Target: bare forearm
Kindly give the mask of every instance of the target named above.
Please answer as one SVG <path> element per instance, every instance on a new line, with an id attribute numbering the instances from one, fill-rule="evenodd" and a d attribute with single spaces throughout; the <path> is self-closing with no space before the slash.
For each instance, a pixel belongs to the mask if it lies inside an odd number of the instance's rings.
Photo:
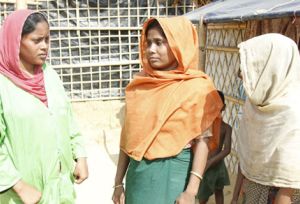
<path id="1" fill-rule="evenodd" d="M 14 191 L 15 191 L 22 201 L 24 203 L 38 203 L 41 198 L 42 195 L 41 192 L 34 187 L 28 184 L 22 180 L 20 180 L 12 187 Z"/>
<path id="2" fill-rule="evenodd" d="M 228 151 L 224 149 L 225 150 L 223 150 L 219 153 L 212 157 L 207 161 L 206 170 L 211 167 L 214 166 L 224 159 L 230 152 L 231 151 Z"/>
<path id="3" fill-rule="evenodd" d="M 116 176 L 115 177 L 115 185 L 118 185 L 122 183 L 123 181 L 123 179 L 127 170 L 129 162 L 129 158 L 128 155 L 127 155 L 121 150 L 120 150 L 118 163 L 117 168 Z"/>
<path id="4" fill-rule="evenodd" d="M 200 139 L 200 141 L 199 142 L 195 144 L 194 151 L 194 155 L 192 167 L 192 171 L 197 173 L 202 176 L 204 172 L 206 164 L 208 153 L 209 151 L 207 143 L 207 139 Z M 201 180 L 195 175 L 194 174 L 190 174 L 190 176 L 189 183 L 188 183 L 186 191 L 190 192 L 191 194 L 195 195 L 197 194 L 200 183 Z"/>

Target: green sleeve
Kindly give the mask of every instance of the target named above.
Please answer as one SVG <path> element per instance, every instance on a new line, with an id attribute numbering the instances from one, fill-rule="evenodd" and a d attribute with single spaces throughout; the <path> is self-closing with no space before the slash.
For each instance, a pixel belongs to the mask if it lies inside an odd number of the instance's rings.
<path id="1" fill-rule="evenodd" d="M 10 188 L 18 182 L 21 178 L 19 173 L 16 169 L 8 153 L 6 144 L 7 140 L 6 135 L 6 128 L 5 121 L 3 117 L 3 110 L 1 100 L 0 101 L 0 179 L 0 192 L 4 191 Z"/>
<path id="2" fill-rule="evenodd" d="M 82 157 L 87 157 L 87 155 L 84 145 L 85 147 L 85 140 L 78 128 L 78 126 L 75 120 L 74 119 L 73 111 L 72 110 L 71 104 L 69 101 L 69 122 L 71 142 L 72 150 L 73 154 L 73 158 L 76 159 Z"/>

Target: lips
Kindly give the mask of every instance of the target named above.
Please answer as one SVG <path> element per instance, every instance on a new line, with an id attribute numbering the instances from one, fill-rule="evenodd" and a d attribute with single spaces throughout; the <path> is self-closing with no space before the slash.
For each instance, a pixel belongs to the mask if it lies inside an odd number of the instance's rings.
<path id="1" fill-rule="evenodd" d="M 39 57 L 44 58 L 48 57 L 47 56 L 47 54 L 40 54 Z"/>
<path id="2" fill-rule="evenodd" d="M 150 62 L 154 62 L 159 61 L 159 58 L 154 57 L 150 57 L 149 60 Z"/>

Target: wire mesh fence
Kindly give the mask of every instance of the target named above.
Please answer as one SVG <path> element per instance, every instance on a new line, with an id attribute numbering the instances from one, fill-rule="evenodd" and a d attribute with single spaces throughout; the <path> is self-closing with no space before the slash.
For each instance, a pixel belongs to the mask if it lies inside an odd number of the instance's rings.
<path id="1" fill-rule="evenodd" d="M 4 1 L 0 1 L 0 26 L 3 22 L 3 21 L 8 14 L 15 10 L 15 4 L 14 2 Z"/>
<path id="2" fill-rule="evenodd" d="M 46 14 L 49 20 L 51 36 L 50 41 L 50 51 L 48 59 L 48 63 L 57 71 L 61 78 L 65 88 L 70 97 L 73 101 L 84 100 L 98 100 L 119 99 L 124 97 L 124 90 L 126 86 L 130 81 L 135 73 L 141 69 L 139 62 L 139 51 L 138 47 L 142 23 L 151 16 L 167 16 L 180 15 L 193 10 L 198 6 L 191 0 L 178 1 L 174 0 L 159 1 L 159 0 L 74 0 L 30 0 L 28 5 L 28 9 L 37 10 Z M 0 12 L 1 22 L 11 12 L 17 8 L 13 0 L 7 1 L 0 0 Z"/>
<path id="3" fill-rule="evenodd" d="M 145 20 L 152 16 L 165 16 L 180 15 L 195 9 L 194 1 L 181 1 L 171 0 L 167 1 L 141 0 L 132 1 L 126 0 L 113 1 L 97 0 L 61 0 L 55 1 L 49 0 L 33 1 L 28 5 L 29 9 L 41 11 L 47 15 L 50 24 L 51 36 L 51 47 L 48 62 L 57 72 L 61 78 L 68 94 L 73 101 L 120 99 L 124 97 L 124 90 L 126 86 L 140 69 L 138 44 L 142 25 Z M 246 23 L 211 24 L 207 25 L 206 42 L 206 53 L 205 70 L 212 78 L 217 88 L 223 91 L 226 96 L 226 109 L 222 117 L 233 127 L 232 144 L 232 152 L 226 159 L 227 166 L 231 173 L 236 173 L 237 164 L 236 143 L 237 131 L 239 127 L 239 118 L 242 114 L 241 107 L 245 98 L 241 82 L 237 76 L 239 67 L 238 44 L 244 40 Z M 8 14 L 16 9 L 16 5 L 13 0 L 0 1 L 0 25 Z"/>

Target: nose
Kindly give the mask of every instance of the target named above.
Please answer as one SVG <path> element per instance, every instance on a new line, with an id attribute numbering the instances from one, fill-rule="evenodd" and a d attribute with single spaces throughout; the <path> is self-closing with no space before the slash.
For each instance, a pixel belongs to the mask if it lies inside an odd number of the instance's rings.
<path id="1" fill-rule="evenodd" d="M 48 41 L 47 40 L 43 40 L 41 43 L 41 49 L 46 50 L 48 49 L 49 45 Z"/>
<path id="2" fill-rule="evenodd" d="M 150 53 L 155 53 L 156 51 L 156 47 L 155 43 L 151 43 L 148 48 Z"/>

